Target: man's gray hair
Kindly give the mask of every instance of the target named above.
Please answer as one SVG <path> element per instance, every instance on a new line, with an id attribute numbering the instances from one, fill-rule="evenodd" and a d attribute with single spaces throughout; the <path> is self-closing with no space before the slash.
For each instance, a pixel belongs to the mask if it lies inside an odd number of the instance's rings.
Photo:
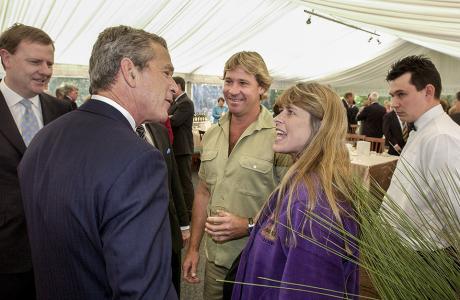
<path id="1" fill-rule="evenodd" d="M 369 98 L 369 99 L 372 103 L 377 101 L 379 97 L 379 94 L 378 93 L 374 91 L 375 92 L 370 93 Z"/>
<path id="2" fill-rule="evenodd" d="M 99 34 L 98 38 L 93 47 L 89 65 L 90 89 L 92 93 L 96 93 L 100 90 L 106 90 L 113 84 L 120 67 L 120 63 L 123 58 L 129 58 L 139 70 L 143 70 L 151 59 L 153 59 L 155 54 L 152 49 L 152 43 L 156 43 L 167 49 L 166 41 L 161 37 L 152 33 L 149 33 L 143 30 L 121 25 L 116 27 L 109 27 Z"/>

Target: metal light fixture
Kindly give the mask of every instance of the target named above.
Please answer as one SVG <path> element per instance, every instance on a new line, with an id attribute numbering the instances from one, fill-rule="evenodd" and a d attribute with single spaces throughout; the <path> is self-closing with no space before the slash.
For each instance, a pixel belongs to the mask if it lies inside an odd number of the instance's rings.
<path id="1" fill-rule="evenodd" d="M 369 43 L 373 40 L 374 36 L 377 37 L 376 41 L 380 46 L 381 42 L 378 38 L 381 36 L 375 32 L 372 32 L 368 30 L 361 28 L 351 24 L 348 24 L 342 21 L 335 19 L 334 18 L 319 14 L 314 12 L 314 10 L 308 11 L 309 10 L 304 10 L 305 13 L 309 14 L 309 18 L 307 19 L 306 24 L 311 24 L 311 17 L 312 15 L 331 21 L 348 27 L 365 32 L 369 33 L 371 35 L 369 39 L 368 40 Z"/>

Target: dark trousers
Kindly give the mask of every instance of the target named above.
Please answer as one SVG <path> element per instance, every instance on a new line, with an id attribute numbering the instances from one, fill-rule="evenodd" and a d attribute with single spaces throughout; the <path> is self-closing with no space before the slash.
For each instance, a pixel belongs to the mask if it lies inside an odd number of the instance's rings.
<path id="1" fill-rule="evenodd" d="M 181 253 L 176 253 L 173 249 L 172 254 L 171 260 L 172 274 L 172 281 L 177 293 L 179 300 L 180 298 L 181 278 Z"/>
<path id="2" fill-rule="evenodd" d="M 178 169 L 181 185 L 183 190 L 184 198 L 190 217 L 192 209 L 194 196 L 194 190 L 192 181 L 191 166 L 191 161 L 192 155 L 176 155 L 175 157 Z"/>
<path id="3" fill-rule="evenodd" d="M 0 274 L 0 299 L 17 300 L 35 300 L 36 298 L 33 270 L 23 273 L 4 273 Z"/>

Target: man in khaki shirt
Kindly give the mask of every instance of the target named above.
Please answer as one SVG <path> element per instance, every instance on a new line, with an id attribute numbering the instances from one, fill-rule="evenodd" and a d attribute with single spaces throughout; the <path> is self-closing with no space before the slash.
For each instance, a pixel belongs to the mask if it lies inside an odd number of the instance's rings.
<path id="1" fill-rule="evenodd" d="M 275 139 L 274 121 L 267 109 L 261 105 L 260 101 L 266 98 L 271 81 L 267 68 L 261 56 L 255 52 L 240 52 L 235 54 L 226 62 L 224 72 L 224 95 L 230 112 L 219 120 L 218 124 L 209 129 L 203 138 L 203 149 L 199 174 L 200 179 L 196 189 L 192 215 L 192 223 L 190 244 L 183 265 L 184 278 L 192 284 L 200 281 L 196 274 L 199 257 L 199 245 L 206 230 L 206 260 L 204 299 L 221 299 L 223 284 L 215 281 L 224 278 L 233 261 L 245 246 L 249 230 L 256 215 L 278 183 L 287 168 L 289 158 L 278 156 L 272 151 L 272 145 Z M 209 216 L 209 212 L 217 209 L 217 216 Z"/>

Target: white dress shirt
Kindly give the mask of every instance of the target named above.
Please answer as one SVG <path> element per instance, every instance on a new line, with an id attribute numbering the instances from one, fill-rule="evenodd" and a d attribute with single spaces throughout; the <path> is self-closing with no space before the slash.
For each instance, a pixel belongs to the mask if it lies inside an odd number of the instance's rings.
<path id="1" fill-rule="evenodd" d="M 25 111 L 25 107 L 19 102 L 25 98 L 21 96 L 8 87 L 5 82 L 5 77 L 0 83 L 0 90 L 4 97 L 7 105 L 19 130 L 21 129 L 20 125 L 22 121 Z M 26 98 L 32 102 L 32 110 L 38 122 L 39 129 L 43 128 L 43 119 L 41 105 L 40 100 L 38 95 L 31 98 Z"/>
<path id="2" fill-rule="evenodd" d="M 409 137 L 398 162 L 387 193 L 408 215 L 434 244 L 438 248 L 444 248 L 450 245 L 441 235 L 447 228 L 436 219 L 430 205 L 439 205 L 437 187 L 448 194 L 453 206 L 449 211 L 460 217 L 459 199 L 455 200 L 455 193 L 450 184 L 445 184 L 447 179 L 446 172 L 449 171 L 453 176 L 453 186 L 460 186 L 460 180 L 456 174 L 460 174 L 460 128 L 443 110 L 440 104 L 425 112 L 415 123 L 416 131 L 411 131 Z M 422 212 L 423 218 L 418 217 L 414 205 Z M 422 193 L 427 196 L 428 201 L 423 198 Z M 417 245 L 412 246 L 417 249 Z"/>

